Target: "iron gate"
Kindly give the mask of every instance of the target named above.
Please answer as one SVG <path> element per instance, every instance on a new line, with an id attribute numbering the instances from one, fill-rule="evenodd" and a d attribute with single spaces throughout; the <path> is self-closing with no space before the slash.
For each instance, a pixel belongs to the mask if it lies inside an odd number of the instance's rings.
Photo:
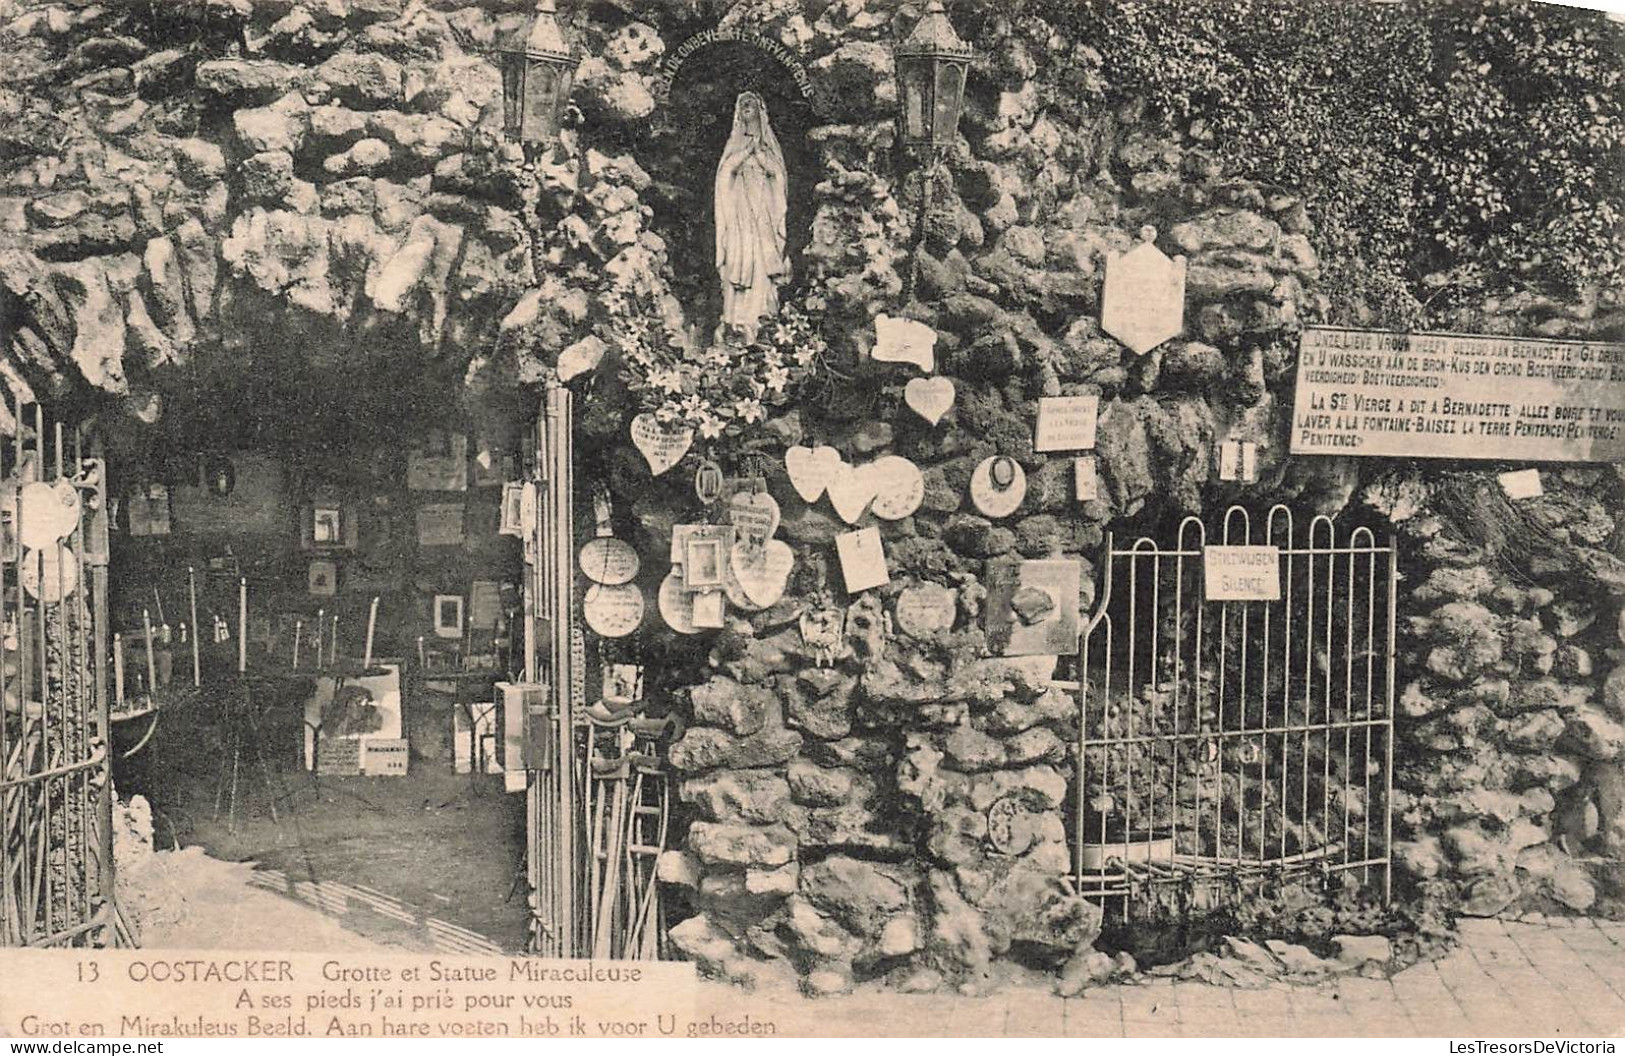
<path id="1" fill-rule="evenodd" d="M 1259 530 L 1240 506 L 1226 511 L 1216 545 L 1199 517 L 1183 519 L 1171 551 L 1144 537 L 1122 550 L 1108 536 L 1098 602 L 1082 637 L 1076 686 L 1080 719 L 1073 806 L 1073 877 L 1079 892 L 1133 918 L 1154 907 L 1209 908 L 1265 883 L 1313 879 L 1367 885 L 1389 897 L 1394 683 L 1395 547 L 1378 545 L 1371 530 L 1358 526 L 1339 543 L 1336 524 L 1317 515 L 1299 537 L 1291 510 L 1275 505 Z M 1214 546 L 1274 547 L 1277 600 L 1209 601 L 1203 554 Z"/>
<path id="2" fill-rule="evenodd" d="M 0 488 L 0 616 L 5 646 L 0 666 L 0 696 L 5 703 L 0 735 L 0 945 L 52 946 L 110 944 L 114 937 L 109 716 L 106 688 L 107 629 L 105 625 L 108 545 L 104 462 L 87 456 L 79 429 L 66 436 L 60 422 L 49 428 L 37 403 L 28 417 L 20 400 L 15 407 L 15 437 L 0 453 L 6 472 Z"/>

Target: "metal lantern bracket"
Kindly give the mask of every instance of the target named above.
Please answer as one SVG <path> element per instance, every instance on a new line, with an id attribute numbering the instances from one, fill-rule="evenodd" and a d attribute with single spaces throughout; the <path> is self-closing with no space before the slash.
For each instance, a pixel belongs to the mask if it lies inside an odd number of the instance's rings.
<path id="1" fill-rule="evenodd" d="M 899 143 L 904 152 L 922 154 L 926 162 L 922 178 L 920 205 L 910 254 L 911 264 L 905 285 L 905 300 L 913 300 L 918 278 L 918 252 L 923 245 L 934 185 L 946 154 L 957 139 L 959 120 L 969 68 L 977 59 L 975 51 L 959 37 L 948 17 L 942 0 L 932 0 L 910 33 L 894 50 L 900 113 Z"/>
<path id="2" fill-rule="evenodd" d="M 960 38 L 949 20 L 942 0 L 932 0 L 908 36 L 894 51 L 902 110 L 901 144 L 907 149 L 923 147 L 935 150 L 951 145 L 956 137 L 968 69 L 976 57 L 974 50 Z"/>
<path id="3" fill-rule="evenodd" d="M 566 38 L 558 20 L 556 0 L 539 0 L 534 17 L 520 47 L 499 49 L 503 83 L 504 123 L 507 136 L 526 147 L 544 147 L 552 143 L 558 135 L 580 56 L 577 50 Z"/>

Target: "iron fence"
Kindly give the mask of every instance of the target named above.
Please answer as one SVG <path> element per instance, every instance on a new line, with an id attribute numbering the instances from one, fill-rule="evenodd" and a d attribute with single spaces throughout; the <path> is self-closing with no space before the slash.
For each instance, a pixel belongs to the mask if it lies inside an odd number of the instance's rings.
<path id="1" fill-rule="evenodd" d="M 1160 906 L 1184 910 L 1215 906 L 1259 884 L 1312 878 L 1364 885 L 1389 897 L 1394 694 L 1395 548 L 1358 526 L 1341 539 L 1331 519 L 1317 515 L 1300 538 L 1289 508 L 1271 508 L 1259 533 L 1246 509 L 1229 508 L 1215 544 L 1197 516 L 1181 521 L 1172 550 L 1144 537 L 1122 549 L 1108 536 L 1097 603 L 1082 637 L 1076 682 L 1079 724 L 1072 807 L 1073 879 L 1079 892 L 1132 919 Z M 1241 593 L 1278 594 L 1271 600 L 1215 600 L 1204 564 L 1215 547 L 1263 547 L 1266 575 Z"/>
<path id="2" fill-rule="evenodd" d="M 0 944 L 46 946 L 105 944 L 114 940 L 111 780 L 106 665 L 107 530 L 104 463 L 86 455 L 81 432 L 48 423 L 37 403 L 29 416 L 20 400 L 15 407 L 15 438 L 0 454 L 8 471 L 0 486 L 0 619 L 5 643 L 0 659 L 0 765 Z"/>

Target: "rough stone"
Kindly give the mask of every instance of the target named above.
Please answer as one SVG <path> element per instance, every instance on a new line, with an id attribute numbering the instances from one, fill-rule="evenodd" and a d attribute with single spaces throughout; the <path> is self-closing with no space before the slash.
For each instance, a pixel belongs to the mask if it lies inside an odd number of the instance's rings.
<path id="1" fill-rule="evenodd" d="M 328 85 L 337 97 L 350 105 L 365 108 L 395 107 L 404 101 L 402 68 L 400 64 L 382 55 L 342 52 L 332 56 L 315 69 L 315 76 Z"/>
<path id="2" fill-rule="evenodd" d="M 857 771 L 846 767 L 822 767 L 806 760 L 797 760 L 790 765 L 787 775 L 791 796 L 797 802 L 812 806 L 837 806 L 847 802 L 852 794 Z"/>
<path id="3" fill-rule="evenodd" d="M 964 772 L 976 772 L 1004 765 L 1005 759 L 1005 749 L 1000 741 L 967 725 L 961 725 L 954 730 L 944 743 L 944 749 L 952 766 Z"/>
<path id="4" fill-rule="evenodd" d="M 782 867 L 794 859 L 797 843 L 792 833 L 782 825 L 760 826 L 738 825 L 696 821 L 689 826 L 688 849 L 709 865 L 745 867 Z"/>
<path id="5" fill-rule="evenodd" d="M 1340 935 L 1332 937 L 1331 941 L 1336 950 L 1336 957 L 1339 962 L 1354 967 L 1370 962 L 1385 964 L 1392 958 L 1392 947 L 1388 938 L 1381 935 Z"/>
<path id="6" fill-rule="evenodd" d="M 692 689 L 690 694 L 694 721 L 699 724 L 718 727 L 736 735 L 747 737 L 762 731 L 775 704 L 771 692 L 761 687 L 747 687 L 730 678 L 714 675 L 709 681 Z"/>
<path id="7" fill-rule="evenodd" d="M 717 772 L 685 780 L 681 783 L 681 797 L 704 817 L 714 821 L 768 824 L 782 820 L 789 805 L 790 788 L 784 776 L 775 771 L 764 769 L 752 769 Z"/>
<path id="8" fill-rule="evenodd" d="M 717 768 L 746 769 L 779 765 L 795 757 L 802 747 L 802 735 L 790 730 L 766 730 L 750 737 L 740 738 L 719 729 L 696 727 L 688 730 L 669 750 L 671 766 L 680 771 L 698 772 Z"/>
<path id="9" fill-rule="evenodd" d="M 787 709 L 786 724 L 803 731 L 810 736 L 825 740 L 839 740 L 849 735 L 852 729 L 852 699 L 858 680 L 813 668 L 813 672 L 803 671 L 784 693 Z"/>
<path id="10" fill-rule="evenodd" d="M 878 938 L 889 920 L 910 906 L 912 888 L 916 881 L 909 868 L 861 860 L 843 855 L 832 855 L 802 869 L 801 890 L 808 901 L 827 913 L 849 931 L 859 936 Z"/>

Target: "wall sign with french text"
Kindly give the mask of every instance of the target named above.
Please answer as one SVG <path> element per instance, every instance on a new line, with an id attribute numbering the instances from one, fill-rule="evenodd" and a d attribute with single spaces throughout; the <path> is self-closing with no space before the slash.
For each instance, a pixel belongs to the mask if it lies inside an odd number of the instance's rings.
<path id="1" fill-rule="evenodd" d="M 1302 332 L 1289 452 L 1299 454 L 1585 462 L 1625 462 L 1625 344 L 1440 333 L 1406 333 L 1315 327 Z"/>

